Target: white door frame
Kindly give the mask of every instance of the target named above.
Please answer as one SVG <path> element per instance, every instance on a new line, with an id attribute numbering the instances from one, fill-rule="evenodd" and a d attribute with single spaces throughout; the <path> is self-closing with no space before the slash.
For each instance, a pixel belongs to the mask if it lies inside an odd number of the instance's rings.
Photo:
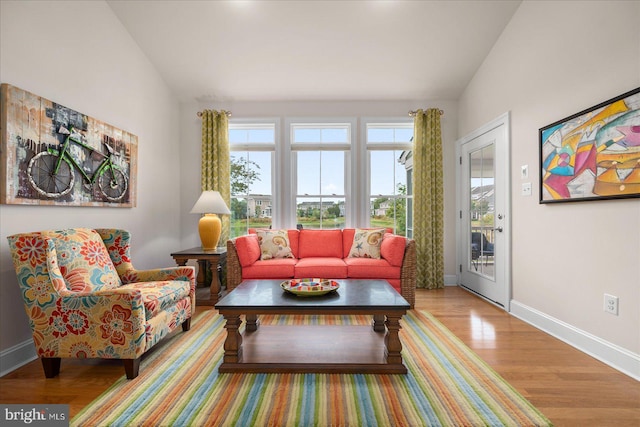
<path id="1" fill-rule="evenodd" d="M 508 312 L 510 311 L 511 291 L 511 188 L 510 148 L 511 144 L 510 112 L 507 112 L 460 139 L 456 143 L 456 159 L 461 159 L 463 145 L 500 126 L 504 126 L 506 141 L 506 153 L 502 156 L 496 156 L 496 163 L 502 157 L 502 164 L 496 164 L 496 167 L 501 167 L 505 172 L 505 195 L 504 193 L 505 216 L 503 224 L 504 248 L 504 309 Z M 461 190 L 466 183 L 462 183 L 462 178 L 461 160 L 456 160 L 456 266 L 457 285 L 460 285 L 464 254 L 467 249 L 463 242 L 467 240 L 463 239 L 462 221 L 462 207 L 466 200 L 462 200 L 464 192 Z"/>

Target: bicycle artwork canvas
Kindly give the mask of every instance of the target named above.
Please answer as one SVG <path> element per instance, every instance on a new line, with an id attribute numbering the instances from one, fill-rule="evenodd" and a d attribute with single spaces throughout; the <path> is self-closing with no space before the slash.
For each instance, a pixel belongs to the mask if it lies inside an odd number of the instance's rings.
<path id="1" fill-rule="evenodd" d="M 1 84 L 2 138 L 1 162 L 5 166 L 1 177 L 0 204 L 37 204 L 52 205 L 133 207 L 136 203 L 137 139 L 134 135 L 71 109 L 8 84 Z"/>

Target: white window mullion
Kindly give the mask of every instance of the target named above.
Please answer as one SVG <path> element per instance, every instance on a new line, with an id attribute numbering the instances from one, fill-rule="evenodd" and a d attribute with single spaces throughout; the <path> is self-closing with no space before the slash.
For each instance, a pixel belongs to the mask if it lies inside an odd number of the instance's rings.
<path id="1" fill-rule="evenodd" d="M 276 157 L 278 161 L 276 171 L 279 178 L 278 187 L 279 190 L 276 204 L 278 215 L 276 219 L 276 224 L 277 228 L 292 228 L 292 224 L 295 224 L 295 220 L 291 216 L 291 198 L 296 184 L 295 179 L 295 175 L 291 172 L 295 169 L 292 161 L 289 126 L 286 125 L 278 129 L 279 138 L 277 143 L 276 152 Z"/>
<path id="2" fill-rule="evenodd" d="M 357 162 L 358 154 L 357 143 L 355 139 L 352 149 L 346 153 L 345 163 L 350 167 L 345 167 L 345 189 L 346 193 L 345 202 L 345 208 L 346 212 L 345 217 L 346 227 L 351 228 L 360 223 L 358 219 L 360 214 L 361 208 L 360 209 L 362 195 L 357 191 L 360 173 Z"/>
<path id="3" fill-rule="evenodd" d="M 354 141 L 354 145 L 352 150 L 353 156 L 352 162 L 353 170 L 352 176 L 353 180 L 351 187 L 351 200 L 354 206 L 351 221 L 351 227 L 368 227 L 370 214 L 369 201 L 370 183 L 368 178 L 369 174 L 369 165 L 368 154 L 366 148 L 366 121 L 361 119 L 357 137 Z"/>

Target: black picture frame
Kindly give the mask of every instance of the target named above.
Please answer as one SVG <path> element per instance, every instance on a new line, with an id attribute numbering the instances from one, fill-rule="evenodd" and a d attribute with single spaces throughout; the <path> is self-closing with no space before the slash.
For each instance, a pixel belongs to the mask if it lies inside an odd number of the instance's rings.
<path id="1" fill-rule="evenodd" d="M 539 187 L 539 204 L 618 199 L 640 197 L 640 87 L 543 127 L 539 129 L 539 158 L 540 162 Z"/>

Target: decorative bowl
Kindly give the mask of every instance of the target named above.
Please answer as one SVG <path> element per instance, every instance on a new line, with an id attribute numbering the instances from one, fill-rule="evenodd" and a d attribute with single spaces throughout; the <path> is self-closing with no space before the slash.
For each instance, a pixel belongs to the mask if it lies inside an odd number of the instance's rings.
<path id="1" fill-rule="evenodd" d="M 295 295 L 304 297 L 325 295 L 331 292 L 335 292 L 339 287 L 339 283 L 333 280 L 316 278 L 305 278 L 303 279 L 293 279 L 282 282 L 280 285 L 284 291 L 291 293 Z"/>

